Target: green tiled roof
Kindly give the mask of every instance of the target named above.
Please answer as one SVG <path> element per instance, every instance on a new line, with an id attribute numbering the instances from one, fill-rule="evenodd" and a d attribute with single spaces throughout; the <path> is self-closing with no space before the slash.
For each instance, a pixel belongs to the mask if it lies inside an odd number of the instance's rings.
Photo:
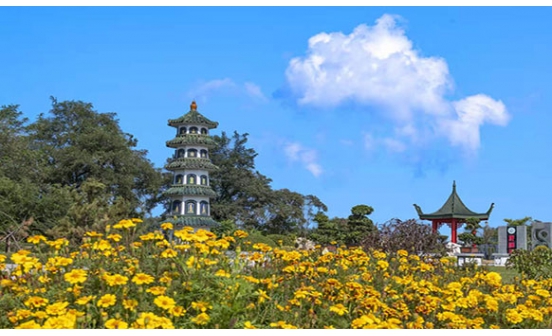
<path id="1" fill-rule="evenodd" d="M 218 126 L 218 122 L 211 121 L 202 115 L 197 111 L 197 105 L 193 101 L 190 107 L 190 111 L 186 114 L 176 119 L 170 119 L 168 122 L 169 126 L 177 127 L 184 124 L 189 124 L 200 125 L 205 126 L 210 129 L 216 128 Z"/>
<path id="2" fill-rule="evenodd" d="M 210 148 L 216 147 L 216 143 L 211 137 L 207 135 L 197 134 L 182 134 L 173 139 L 166 142 L 167 147 L 176 148 L 183 146 L 194 145 L 200 145 L 205 147 Z"/>
<path id="3" fill-rule="evenodd" d="M 458 195 L 456 191 L 456 186 L 454 181 L 453 184 L 453 189 L 451 194 L 443 206 L 437 211 L 432 213 L 424 214 L 421 209 L 419 205 L 413 204 L 421 220 L 443 219 L 446 218 L 466 219 L 472 217 L 477 218 L 480 220 L 487 220 L 491 213 L 495 203 L 492 203 L 489 209 L 486 213 L 476 213 L 467 208 Z"/>
<path id="4" fill-rule="evenodd" d="M 207 158 L 178 158 L 169 163 L 165 165 L 165 169 L 169 170 L 188 169 L 193 169 L 210 171 L 214 171 L 220 169 L 215 165 Z"/>
<path id="5" fill-rule="evenodd" d="M 165 195 L 172 196 L 177 195 L 200 196 L 206 196 L 212 198 L 217 196 L 216 192 L 209 186 L 193 185 L 172 185 L 168 190 L 164 192 Z"/>
<path id="6" fill-rule="evenodd" d="M 212 219 L 213 218 L 206 216 L 187 215 L 183 216 L 178 216 L 175 218 L 169 218 L 164 222 L 170 222 L 177 226 L 205 227 L 211 228 L 219 226 L 220 224 Z"/>

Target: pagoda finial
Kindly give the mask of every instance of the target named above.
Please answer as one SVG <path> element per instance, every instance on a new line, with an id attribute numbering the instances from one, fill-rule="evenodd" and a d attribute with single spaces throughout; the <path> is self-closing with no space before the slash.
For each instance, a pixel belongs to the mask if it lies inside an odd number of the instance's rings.
<path id="1" fill-rule="evenodd" d="M 190 104 L 190 108 L 192 111 L 196 111 L 197 109 L 197 105 L 195 101 L 192 101 L 191 106 Z"/>
<path id="2" fill-rule="evenodd" d="M 454 179 L 453 182 L 453 191 L 456 191 L 456 184 Z"/>

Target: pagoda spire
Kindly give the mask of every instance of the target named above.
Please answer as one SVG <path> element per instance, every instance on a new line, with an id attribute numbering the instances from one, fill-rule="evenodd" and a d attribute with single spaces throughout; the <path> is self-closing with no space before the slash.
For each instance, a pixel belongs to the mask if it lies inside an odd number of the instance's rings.
<path id="1" fill-rule="evenodd" d="M 210 185 L 209 173 L 219 169 L 211 161 L 209 157 L 209 150 L 215 147 L 216 143 L 209 134 L 209 130 L 217 127 L 218 123 L 208 119 L 198 112 L 196 102 L 192 101 L 189 112 L 179 118 L 169 120 L 168 125 L 177 128 L 176 137 L 166 142 L 167 147 L 175 148 L 175 154 L 164 168 L 173 172 L 173 184 L 164 193 L 170 200 L 169 212 L 165 214 L 167 221 L 179 226 L 190 226 L 196 228 L 208 229 L 220 225 L 211 218 L 210 199 L 215 198 L 217 195 Z"/>

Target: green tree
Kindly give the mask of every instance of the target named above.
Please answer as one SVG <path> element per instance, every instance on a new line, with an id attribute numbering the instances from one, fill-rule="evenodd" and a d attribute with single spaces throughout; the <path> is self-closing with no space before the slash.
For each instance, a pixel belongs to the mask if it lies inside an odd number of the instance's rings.
<path id="1" fill-rule="evenodd" d="M 228 137 L 224 131 L 221 135 L 212 137 L 218 145 L 210 154 L 211 161 L 220 169 L 210 174 L 210 185 L 217 194 L 217 198 L 212 201 L 211 215 L 216 221 L 233 220 L 238 224 L 247 227 L 255 227 L 268 221 L 267 212 L 267 207 L 270 203 L 272 195 L 272 190 L 270 186 L 270 179 L 256 171 L 254 161 L 257 154 L 254 149 L 246 147 L 248 134 L 239 134 L 235 131 L 232 138 Z"/>
<path id="2" fill-rule="evenodd" d="M 503 220 L 507 223 L 507 226 L 529 226 L 533 220 L 532 217 L 527 216 L 520 219 L 509 219 L 507 218 Z"/>
<path id="3" fill-rule="evenodd" d="M 351 215 L 348 217 L 347 230 L 345 241 L 346 245 L 358 245 L 368 234 L 377 230 L 376 226 L 373 223 L 373 221 L 367 217 L 375 210 L 371 207 L 366 205 L 356 205 L 351 210 Z"/>
<path id="4" fill-rule="evenodd" d="M 320 244 L 325 245 L 332 244 L 332 243 L 341 245 L 345 243 L 345 233 L 346 233 L 344 229 L 346 225 L 346 221 L 340 221 L 335 218 L 331 221 L 326 214 L 322 212 L 318 212 L 314 217 L 313 221 L 317 223 L 317 227 L 313 230 L 308 238 Z"/>
<path id="5" fill-rule="evenodd" d="M 115 113 L 99 113 L 93 109 L 92 104 L 79 101 L 67 101 L 59 102 L 52 97 L 52 107 L 48 116 L 40 114 L 37 121 L 28 127 L 33 147 L 45 155 L 46 161 L 46 183 L 79 188 L 87 179 L 91 178 L 106 186 L 102 191 L 109 204 L 114 204 L 118 198 L 124 200 L 126 205 L 125 216 L 142 216 L 152 210 L 158 202 L 163 181 L 160 170 L 155 168 L 146 157 L 147 151 L 135 149 L 138 141 L 132 135 L 121 130 Z"/>

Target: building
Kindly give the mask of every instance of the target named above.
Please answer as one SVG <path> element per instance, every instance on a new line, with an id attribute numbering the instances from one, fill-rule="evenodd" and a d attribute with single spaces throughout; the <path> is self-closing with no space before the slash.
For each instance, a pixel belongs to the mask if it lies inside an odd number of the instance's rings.
<path id="1" fill-rule="evenodd" d="M 176 135 L 174 139 L 166 142 L 167 147 L 174 148 L 175 152 L 172 158 L 165 168 L 173 173 L 173 182 L 170 188 L 163 193 L 170 198 L 170 206 L 166 221 L 173 223 L 176 227 L 189 226 L 198 229 L 208 229 L 220 225 L 211 218 L 210 199 L 216 197 L 216 192 L 210 187 L 210 173 L 219 168 L 211 162 L 208 151 L 217 145 L 209 134 L 210 130 L 216 128 L 219 124 L 208 119 L 198 112 L 196 102 L 191 102 L 190 111 L 179 118 L 167 121 L 169 126 L 176 128 Z"/>
<path id="2" fill-rule="evenodd" d="M 435 212 L 426 214 L 422 212 L 420 206 L 413 204 L 419 216 L 420 220 L 428 220 L 432 221 L 432 230 L 434 233 L 438 231 L 439 227 L 444 224 L 450 225 L 451 231 L 451 243 L 457 243 L 457 229 L 466 223 L 467 218 L 477 218 L 479 221 L 488 220 L 494 206 L 493 202 L 486 213 L 476 213 L 467 208 L 462 201 L 456 191 L 456 186 L 455 181 L 453 181 L 452 192 L 443 206 Z"/>

